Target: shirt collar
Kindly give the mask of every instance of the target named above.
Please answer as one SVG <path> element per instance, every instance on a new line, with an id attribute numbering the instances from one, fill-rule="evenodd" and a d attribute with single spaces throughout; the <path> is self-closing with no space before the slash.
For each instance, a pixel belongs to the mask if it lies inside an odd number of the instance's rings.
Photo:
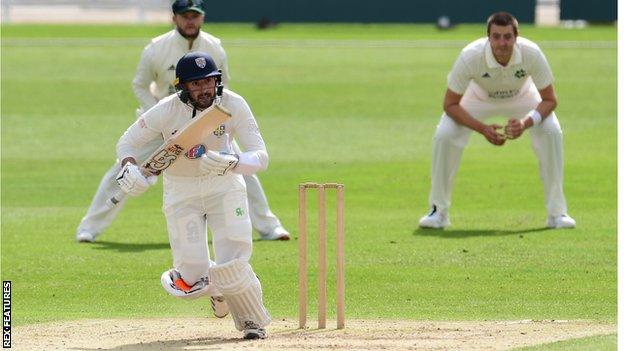
<path id="1" fill-rule="evenodd" d="M 179 44 L 184 46 L 185 50 L 189 51 L 189 46 L 188 48 L 189 43 L 188 39 L 181 35 L 177 29 L 178 28 L 174 28 L 173 30 L 175 39 Z M 197 40 L 201 34 L 201 30 L 200 33 L 197 38 L 196 37 L 193 41 L 192 46 L 195 47 Z"/>
<path id="2" fill-rule="evenodd" d="M 509 62 L 507 66 L 503 66 L 499 63 L 495 59 L 489 40 L 486 40 L 485 55 L 486 63 L 489 68 L 506 67 L 520 64 L 522 61 L 522 55 L 519 47 L 517 43 L 514 46 L 512 55 Z"/>

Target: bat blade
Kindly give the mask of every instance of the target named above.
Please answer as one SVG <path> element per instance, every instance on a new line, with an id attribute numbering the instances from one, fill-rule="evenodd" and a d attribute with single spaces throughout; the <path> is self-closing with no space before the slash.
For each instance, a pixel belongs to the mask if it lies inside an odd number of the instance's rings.
<path id="1" fill-rule="evenodd" d="M 177 159 L 192 147 L 203 140 L 231 117 L 231 113 L 225 108 L 219 105 L 213 105 L 196 116 L 181 129 L 176 132 L 172 137 L 168 139 L 147 158 L 141 165 L 141 169 L 145 175 L 157 175 L 174 164 Z M 112 208 L 116 205 L 123 194 L 123 190 L 119 190 L 114 196 L 107 200 L 107 205 Z"/>

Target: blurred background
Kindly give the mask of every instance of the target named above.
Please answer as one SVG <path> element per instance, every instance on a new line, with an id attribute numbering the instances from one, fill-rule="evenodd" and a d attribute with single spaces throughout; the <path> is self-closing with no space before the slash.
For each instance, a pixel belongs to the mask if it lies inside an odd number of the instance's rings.
<path id="1" fill-rule="evenodd" d="M 615 21 L 617 16 L 617 2 L 610 0 L 563 0 L 491 1 L 487 0 L 471 1 L 458 0 L 424 1 L 389 0 L 383 1 L 340 0 L 296 1 L 267 0 L 243 0 L 239 1 L 222 1 L 218 3 L 219 11 L 210 11 L 215 5 L 209 1 L 205 2 L 207 22 L 346 22 L 373 23 L 430 23 L 434 22 L 451 23 L 480 23 L 485 21 L 484 14 L 492 13 L 502 8 L 515 15 L 521 23 L 533 22 L 538 25 L 553 26 L 561 25 L 570 26 L 581 26 L 591 22 L 607 23 Z M 2 22 L 89 23 L 164 23 L 170 20 L 170 0 L 2 0 Z"/>

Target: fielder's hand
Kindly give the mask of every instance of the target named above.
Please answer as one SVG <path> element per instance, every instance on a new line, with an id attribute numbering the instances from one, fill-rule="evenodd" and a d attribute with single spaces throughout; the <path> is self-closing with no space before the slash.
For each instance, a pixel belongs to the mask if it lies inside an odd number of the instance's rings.
<path id="1" fill-rule="evenodd" d="M 492 144 L 497 146 L 501 146 L 505 143 L 506 139 L 504 135 L 498 132 L 498 130 L 503 128 L 502 126 L 495 124 L 490 125 L 486 125 L 481 132 L 486 139 Z"/>
<path id="2" fill-rule="evenodd" d="M 233 169 L 238 165 L 239 160 L 239 156 L 236 154 L 224 153 L 220 153 L 210 150 L 209 150 L 201 157 L 200 164 L 200 168 L 202 172 L 207 173 L 214 173 L 220 176 L 222 176 Z"/>
<path id="3" fill-rule="evenodd" d="M 525 128 L 525 126 L 523 122 L 522 121 L 515 118 L 511 118 L 513 119 L 510 119 L 505 127 L 505 136 L 509 139 L 515 139 L 521 136 Z"/>
<path id="4" fill-rule="evenodd" d="M 147 177 L 142 173 L 138 166 L 130 162 L 126 162 L 118 174 L 116 180 L 121 189 L 126 193 L 132 196 L 138 196 L 145 192 L 150 186 L 155 184 L 157 180 L 157 177 L 152 175 Z"/>

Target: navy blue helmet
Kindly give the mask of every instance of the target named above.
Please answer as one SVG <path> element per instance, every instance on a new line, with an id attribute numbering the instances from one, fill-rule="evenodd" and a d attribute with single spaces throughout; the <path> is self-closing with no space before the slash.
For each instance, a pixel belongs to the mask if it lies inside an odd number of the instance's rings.
<path id="1" fill-rule="evenodd" d="M 221 78 L 222 74 L 209 54 L 201 52 L 189 52 L 182 57 L 178 62 L 176 66 L 176 73 L 175 86 L 180 92 L 181 101 L 188 102 L 188 93 L 183 84 L 189 82 L 196 80 L 212 77 L 216 77 L 217 83 L 217 96 L 221 95 L 223 87 L 221 83 Z"/>

